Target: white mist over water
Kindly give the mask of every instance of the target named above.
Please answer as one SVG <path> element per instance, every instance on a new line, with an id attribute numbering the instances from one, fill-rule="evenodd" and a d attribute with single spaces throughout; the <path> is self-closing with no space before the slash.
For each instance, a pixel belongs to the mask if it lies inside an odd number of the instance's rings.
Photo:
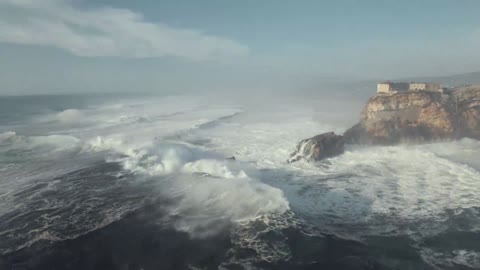
<path id="1" fill-rule="evenodd" d="M 236 102 L 185 96 L 158 97 L 121 99 L 92 106 L 65 108 L 29 117 L 21 124 L 1 126 L 0 142 L 0 215 L 6 215 L 14 209 L 22 211 L 33 196 L 49 190 L 61 191 L 60 187 L 53 185 L 26 193 L 40 183 L 69 172 L 90 167 L 102 161 L 117 162 L 123 168 L 119 175 L 133 175 L 138 185 L 145 181 L 152 181 L 156 183 L 151 192 L 175 201 L 168 207 L 169 221 L 178 230 L 188 232 L 194 237 L 204 237 L 215 233 L 231 224 L 246 224 L 250 221 L 290 213 L 329 232 L 355 238 L 377 235 L 407 235 L 419 241 L 449 230 L 450 220 L 456 216 L 469 215 L 469 230 L 479 230 L 480 216 L 468 214 L 480 208 L 480 143 L 471 139 L 422 145 L 404 145 L 389 147 L 348 146 L 345 154 L 319 163 L 300 162 L 288 165 L 285 160 L 300 140 L 327 131 L 341 133 L 353 123 L 359 111 L 345 113 L 341 104 L 328 105 L 326 100 L 318 103 L 278 98 L 261 102 Z M 49 222 L 30 229 L 26 243 L 47 233 L 56 239 L 71 238 L 96 228 L 104 226 L 139 207 L 139 202 L 125 204 L 121 207 L 98 204 L 90 207 L 105 207 L 105 213 L 111 213 L 111 219 L 93 218 L 88 225 L 72 234 L 63 235 L 52 232 L 53 228 L 76 224 L 60 215 L 49 217 Z M 479 251 L 466 249 L 451 250 L 451 260 L 467 260 L 478 255 Z M 436 248 L 424 248 L 424 256 L 438 259 Z M 51 199 L 47 207 L 61 209 L 64 201 Z M 75 187 L 76 183 L 58 179 L 69 189 Z M 10 228 L 5 228 L 0 235 L 14 237 Z M 100 195 L 108 192 L 107 186 L 96 190 Z M 284 225 L 294 221 L 284 220 L 276 223 Z M 45 206 L 40 202 L 37 211 Z M 236 161 L 227 159 L 234 156 Z"/>

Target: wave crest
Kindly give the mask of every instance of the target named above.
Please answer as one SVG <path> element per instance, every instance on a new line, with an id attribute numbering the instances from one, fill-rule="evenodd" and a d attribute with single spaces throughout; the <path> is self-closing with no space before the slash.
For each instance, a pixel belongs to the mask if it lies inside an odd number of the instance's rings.
<path id="1" fill-rule="evenodd" d="M 97 138 L 91 145 L 93 150 L 105 151 L 109 150 L 120 155 L 112 159 L 122 164 L 124 168 L 140 176 L 161 180 L 161 193 L 171 198 L 176 199 L 176 203 L 169 209 L 169 217 L 174 226 L 178 230 L 187 232 L 196 237 L 202 237 L 216 233 L 222 228 L 226 227 L 232 222 L 237 223 L 255 219 L 263 215 L 283 213 L 289 209 L 289 204 L 282 191 L 249 176 L 246 172 L 255 170 L 249 164 L 227 160 L 222 155 L 186 144 L 174 143 L 162 143 L 145 148 L 136 148 L 129 146 L 120 140 L 112 139 Z"/>

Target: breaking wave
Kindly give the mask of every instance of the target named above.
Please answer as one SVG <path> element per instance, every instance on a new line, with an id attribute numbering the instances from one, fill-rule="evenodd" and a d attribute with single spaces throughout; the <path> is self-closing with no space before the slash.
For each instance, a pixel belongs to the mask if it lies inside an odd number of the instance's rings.
<path id="1" fill-rule="evenodd" d="M 116 158 L 111 157 L 113 161 L 121 163 L 124 169 L 128 170 L 141 177 L 154 178 L 161 182 L 162 194 L 178 200 L 176 205 L 170 208 L 170 215 L 175 218 L 174 226 L 179 230 L 189 232 L 194 236 L 201 237 L 218 232 L 220 227 L 229 226 L 229 222 L 243 222 L 254 219 L 264 215 L 283 213 L 289 209 L 289 205 L 281 190 L 263 183 L 247 174 L 246 170 L 252 170 L 250 165 L 232 161 L 219 154 L 186 144 L 174 143 L 161 143 L 146 149 L 133 149 L 116 140 L 106 140 L 98 138 L 91 143 L 93 149 L 103 151 L 109 149 L 121 155 Z"/>
<path id="2" fill-rule="evenodd" d="M 6 132 L 4 133 L 0 133 L 0 149 L 4 158 L 13 158 L 21 160 L 29 160 L 37 158 L 48 158 L 53 159 L 68 153 L 72 153 L 81 149 L 82 144 L 80 140 L 72 136 L 64 135 L 31 136 L 26 136 L 18 135 L 14 132 Z"/>

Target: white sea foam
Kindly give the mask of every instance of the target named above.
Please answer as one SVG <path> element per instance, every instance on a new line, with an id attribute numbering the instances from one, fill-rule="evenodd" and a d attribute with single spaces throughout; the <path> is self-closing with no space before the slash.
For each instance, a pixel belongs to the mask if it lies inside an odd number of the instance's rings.
<path id="1" fill-rule="evenodd" d="M 72 109 L 68 109 L 56 114 L 57 119 L 62 122 L 73 122 L 77 121 L 82 118 L 83 115 L 82 114 L 80 110 Z"/>
<path id="2" fill-rule="evenodd" d="M 438 156 L 431 149 L 436 147 L 430 145 L 424 146 L 411 146 L 377 147 L 349 151 L 344 155 L 332 160 L 332 165 L 323 172 L 330 174 L 352 173 L 352 177 L 349 181 L 337 180 L 328 180 L 327 185 L 331 188 L 347 190 L 360 198 L 366 198 L 372 213 L 377 214 L 395 215 L 405 219 L 434 218 L 441 218 L 441 214 L 447 209 L 480 207 L 480 200 L 477 195 L 480 191 L 480 174 L 478 170 L 466 164 L 460 163 L 454 159 Z M 451 142 L 448 146 L 460 148 L 464 142 Z"/>
<path id="3" fill-rule="evenodd" d="M 291 258 L 292 254 L 288 244 L 288 238 L 281 230 L 292 228 L 298 230 L 297 223 L 298 221 L 290 210 L 282 214 L 264 216 L 242 223 L 242 225 L 234 229 L 231 234 L 232 242 L 232 248 L 227 252 L 228 256 L 228 260 L 221 265 L 218 269 L 229 269 L 228 264 L 241 265 L 246 269 L 253 269 L 252 264 L 259 261 L 271 263 L 281 261 L 287 261 Z M 254 251 L 253 256 L 241 256 L 245 250 Z"/>
<path id="4" fill-rule="evenodd" d="M 15 135 L 16 137 L 16 133 L 12 131 L 8 131 L 6 132 L 0 133 L 0 143 L 2 143 L 14 137 Z"/>
<path id="5" fill-rule="evenodd" d="M 446 265 L 454 269 L 460 265 L 467 266 L 473 269 L 478 269 L 480 266 L 480 252 L 478 251 L 462 249 L 457 249 L 449 252 L 441 251 L 430 249 L 423 249 L 421 253 L 423 258 L 428 262 L 433 265 L 445 266 Z"/>
<path id="6" fill-rule="evenodd" d="M 177 206 L 171 209 L 171 215 L 175 215 L 179 217 L 174 224 L 177 229 L 191 233 L 194 236 L 201 237 L 212 234 L 217 233 L 222 226 L 227 225 L 229 221 L 236 222 L 243 222 L 255 219 L 264 215 L 277 214 L 282 213 L 289 209 L 288 203 L 285 199 L 281 190 L 277 189 L 253 179 L 244 177 L 240 178 L 228 178 L 230 179 L 207 177 L 202 178 L 187 176 L 184 175 L 177 178 L 171 187 L 173 192 L 176 192 L 181 199 Z"/>
<path id="7" fill-rule="evenodd" d="M 216 232 L 223 226 L 227 226 L 229 222 L 241 222 L 257 218 L 262 215 L 281 213 L 290 208 L 281 190 L 274 188 L 248 176 L 240 164 L 226 160 L 223 156 L 200 148 L 182 144 L 166 144 L 152 145 L 148 148 L 140 149 L 132 149 L 118 141 L 105 141 L 98 139 L 94 143 L 96 149 L 103 151 L 108 147 L 123 154 L 116 160 L 122 163 L 125 168 L 141 176 L 154 177 L 163 177 L 171 175 L 175 178 L 160 178 L 162 193 L 173 198 L 178 198 L 177 203 L 170 208 L 170 215 L 174 220 L 174 226 L 179 230 L 188 232 L 197 237 L 202 237 Z M 250 167 L 249 163 L 243 166 Z"/>
<path id="8" fill-rule="evenodd" d="M 45 114 L 39 115 L 34 116 L 34 122 L 41 124 L 55 123 L 64 124 L 70 125 L 77 124 L 84 122 L 88 120 L 84 110 L 72 108 L 67 109 L 57 112 L 53 112 Z"/>
<path id="9" fill-rule="evenodd" d="M 346 154 L 318 163 L 300 162 L 290 165 L 285 162 L 289 154 L 300 140 L 330 130 L 337 131 L 343 129 L 330 124 L 320 123 L 310 118 L 308 109 L 293 108 L 293 113 L 289 117 L 262 115 L 249 120 L 248 115 L 236 118 L 234 122 L 224 123 L 209 130 L 196 132 L 195 135 L 210 140 L 214 150 L 235 156 L 238 160 L 251 162 L 263 171 L 253 171 L 248 174 L 262 179 L 271 185 L 282 189 L 293 210 L 313 219 L 324 225 L 332 225 L 332 229 L 339 230 L 336 224 L 352 224 L 350 232 L 359 234 L 381 233 L 395 230 L 399 233 L 415 234 L 420 237 L 437 232 L 444 228 L 437 222 L 437 227 L 417 226 L 414 231 L 408 226 L 403 225 L 419 220 L 440 221 L 445 218 L 446 210 L 480 207 L 480 198 L 475 194 L 480 194 L 480 142 L 467 139 L 459 141 L 438 143 L 415 146 L 404 145 L 389 147 L 375 147 L 347 146 Z M 367 223 L 373 224 L 369 230 L 356 230 L 354 224 Z"/>
<path id="10" fill-rule="evenodd" d="M 81 142 L 76 138 L 72 136 L 64 135 L 31 136 L 26 136 L 18 135 L 14 132 L 8 132 L 0 134 L 0 141 L 3 152 L 7 152 L 11 155 L 17 154 L 22 156 L 24 158 L 55 158 L 55 155 L 72 151 L 78 150 L 81 144 Z"/>

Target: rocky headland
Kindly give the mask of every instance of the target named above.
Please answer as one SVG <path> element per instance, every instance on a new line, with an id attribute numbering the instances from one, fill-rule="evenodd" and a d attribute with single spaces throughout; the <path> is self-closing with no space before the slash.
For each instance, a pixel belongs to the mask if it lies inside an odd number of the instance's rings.
<path id="1" fill-rule="evenodd" d="M 423 143 L 435 141 L 453 140 L 467 137 L 480 140 L 480 85 L 475 86 L 459 87 L 444 91 L 408 91 L 395 93 L 377 94 L 369 99 L 361 113 L 360 121 L 341 135 L 335 135 L 331 133 L 322 134 L 300 142 L 289 160 L 290 163 L 304 157 L 313 160 L 318 160 L 343 153 L 343 143 L 352 144 L 385 145 L 393 145 L 401 143 Z"/>
<path id="2" fill-rule="evenodd" d="M 368 101 L 361 113 L 360 122 L 345 132 L 344 136 L 347 143 L 366 144 L 377 144 L 392 145 L 405 142 L 410 143 L 419 143 L 440 140 L 448 140 L 466 137 L 480 139 L 480 86 L 468 86 L 454 89 L 443 93 L 436 91 L 410 91 L 391 94 L 377 94 Z"/>

